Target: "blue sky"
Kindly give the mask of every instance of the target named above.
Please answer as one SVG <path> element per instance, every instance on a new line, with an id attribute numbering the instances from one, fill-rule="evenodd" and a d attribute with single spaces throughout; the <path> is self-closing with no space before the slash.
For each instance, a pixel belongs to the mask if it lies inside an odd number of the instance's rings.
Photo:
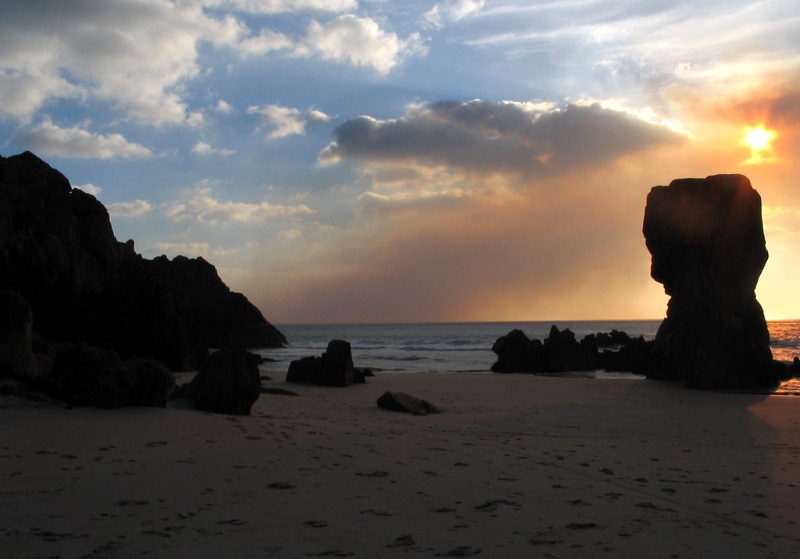
<path id="1" fill-rule="evenodd" d="M 796 294 L 800 224 L 797 154 L 800 107 L 800 10 L 793 0 L 679 2 L 572 0 L 559 1 L 155 0 L 0 0 L 0 154 L 7 156 L 30 149 L 108 207 L 118 240 L 134 239 L 143 256 L 204 256 L 233 289 L 244 292 L 274 323 L 661 318 L 667 301 L 660 286 L 649 278 L 649 257 L 640 231 L 649 188 L 680 177 L 746 173 L 763 197 L 769 260 L 757 293 L 769 317 L 800 317 L 800 295 Z M 769 146 L 757 150 L 742 143 L 748 128 L 762 126 L 776 134 Z"/>

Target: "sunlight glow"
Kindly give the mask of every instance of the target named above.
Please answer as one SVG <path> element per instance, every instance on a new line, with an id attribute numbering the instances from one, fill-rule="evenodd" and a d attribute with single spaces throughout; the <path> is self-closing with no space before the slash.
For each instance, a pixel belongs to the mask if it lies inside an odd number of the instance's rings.
<path id="1" fill-rule="evenodd" d="M 749 147 L 754 151 L 760 151 L 768 148 L 772 140 L 775 138 L 776 134 L 774 131 L 765 129 L 763 126 L 756 128 L 748 128 L 744 139 L 743 143 Z"/>
<path id="2" fill-rule="evenodd" d="M 755 165 L 773 163 L 777 161 L 777 159 L 772 152 L 771 143 L 777 135 L 775 131 L 767 129 L 763 126 L 751 127 L 747 128 L 741 141 L 742 145 L 750 148 L 750 157 L 741 164 L 745 165 Z"/>

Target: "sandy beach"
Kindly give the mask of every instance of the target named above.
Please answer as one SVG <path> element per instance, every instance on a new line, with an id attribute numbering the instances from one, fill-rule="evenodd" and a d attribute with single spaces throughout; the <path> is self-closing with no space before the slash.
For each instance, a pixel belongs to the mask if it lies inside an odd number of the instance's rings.
<path id="1" fill-rule="evenodd" d="M 263 386 L 293 389 L 299 396 L 262 394 L 249 417 L 214 415 L 174 406 L 164 409 L 73 409 L 4 397 L 0 402 L 0 472 L 3 507 L 0 513 L 0 556 L 17 558 L 248 557 L 516 557 L 783 558 L 800 556 L 800 398 L 693 391 L 670 384 L 641 380 L 575 379 L 520 375 L 464 374 L 380 374 L 364 385 L 336 388 L 284 384 L 284 373 L 263 371 L 274 379 Z M 400 391 L 428 400 L 444 409 L 439 415 L 415 416 L 378 409 L 375 401 L 385 390 Z"/>

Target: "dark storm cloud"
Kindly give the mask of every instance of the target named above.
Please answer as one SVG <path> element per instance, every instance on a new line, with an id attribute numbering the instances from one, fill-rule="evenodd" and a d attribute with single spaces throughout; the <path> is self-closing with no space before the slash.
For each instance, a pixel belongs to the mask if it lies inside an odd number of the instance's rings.
<path id="1" fill-rule="evenodd" d="M 625 155 L 642 151 L 655 146 L 685 141 L 685 135 L 668 126 L 647 121 L 630 113 L 606 108 L 597 103 L 589 105 L 570 104 L 562 108 L 529 103 L 476 101 L 468 102 L 443 101 L 411 107 L 400 119 L 380 120 L 363 116 L 346 121 L 333 131 L 334 140 L 321 154 L 322 160 L 350 159 L 363 162 L 406 162 L 429 166 L 446 166 L 483 175 L 499 173 L 523 173 L 531 175 L 550 176 L 569 171 L 599 166 Z"/>

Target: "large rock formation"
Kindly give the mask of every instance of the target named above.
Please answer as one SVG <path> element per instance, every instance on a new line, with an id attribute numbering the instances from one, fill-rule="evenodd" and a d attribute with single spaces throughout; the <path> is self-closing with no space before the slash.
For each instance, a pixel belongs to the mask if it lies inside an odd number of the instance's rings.
<path id="1" fill-rule="evenodd" d="M 0 291 L 0 378 L 15 378 L 23 380 L 34 380 L 38 372 L 37 364 L 32 350 L 32 315 L 29 302 L 17 293 Z"/>
<path id="2" fill-rule="evenodd" d="M 115 351 L 91 347 L 80 343 L 62 352 L 56 360 L 51 374 L 39 381 L 36 385 L 46 393 L 71 405 L 110 408 L 129 406 L 141 406 L 164 407 L 174 387 L 174 380 L 171 373 L 161 363 L 149 358 L 132 357 L 123 362 Z"/>
<path id="3" fill-rule="evenodd" d="M 655 186 L 648 195 L 643 228 L 646 244 L 652 256 L 651 276 L 662 284 L 670 299 L 666 318 L 660 326 L 654 345 L 654 360 L 649 376 L 653 378 L 681 380 L 694 387 L 712 389 L 737 390 L 776 385 L 777 381 L 773 368 L 766 321 L 754 291 L 761 272 L 768 258 L 761 216 L 761 199 L 746 177 L 739 175 L 717 175 L 702 179 L 679 179 L 666 186 Z"/>
<path id="4" fill-rule="evenodd" d="M 287 341 L 242 294 L 231 292 L 219 278 L 214 267 L 201 258 L 177 257 L 171 261 L 164 257 L 148 260 L 135 253 L 133 242 L 119 243 L 114 236 L 107 211 L 93 196 L 71 187 L 67 179 L 33 154 L 28 152 L 0 160 L 0 290 L 12 290 L 21 294 L 31 303 L 36 333 L 46 338 L 71 341 L 81 340 L 91 345 L 114 349 L 124 358 L 134 355 L 148 355 L 162 361 L 173 370 L 197 369 L 206 357 L 208 348 L 236 344 L 248 347 L 281 347 Z"/>

